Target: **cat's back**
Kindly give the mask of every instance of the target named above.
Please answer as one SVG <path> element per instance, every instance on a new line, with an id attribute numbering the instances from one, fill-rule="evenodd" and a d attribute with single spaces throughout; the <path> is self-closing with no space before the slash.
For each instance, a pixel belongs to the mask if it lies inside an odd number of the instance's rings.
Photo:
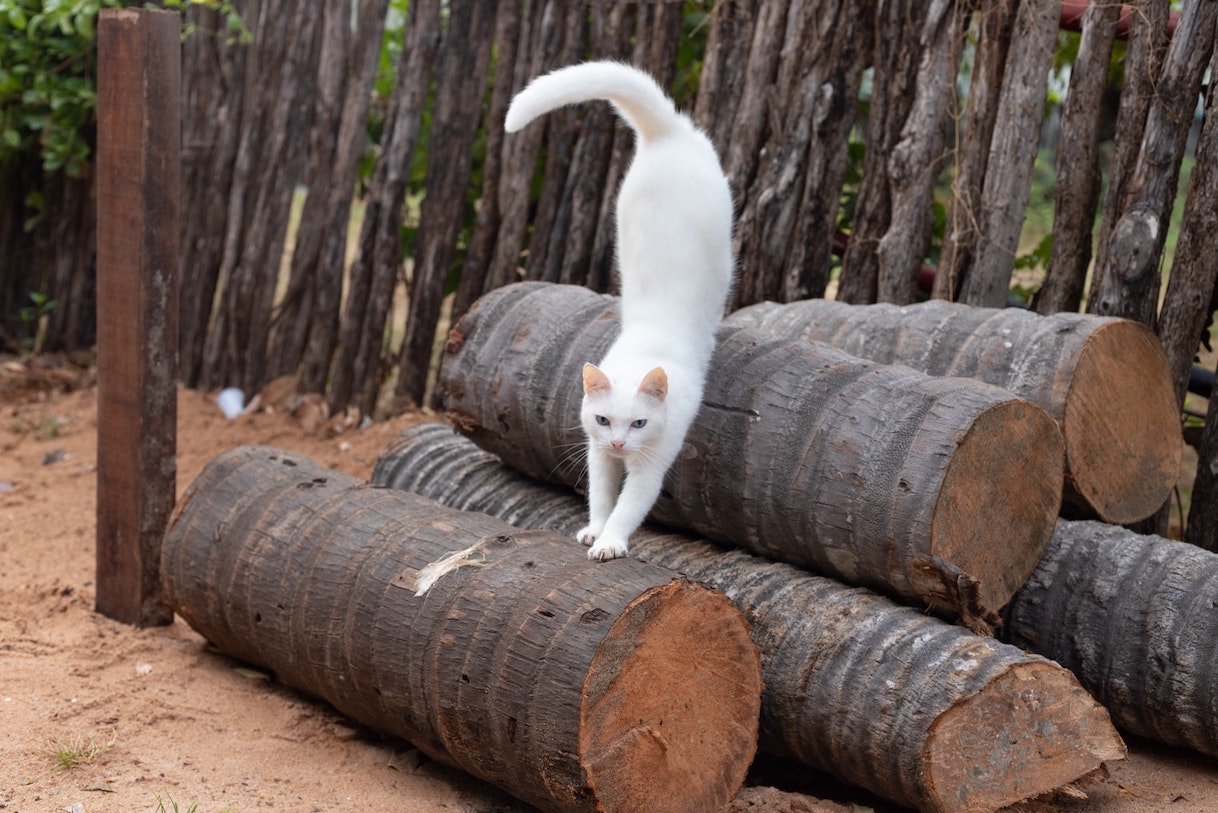
<path id="1" fill-rule="evenodd" d="M 712 330 L 721 316 L 732 283 L 733 263 L 731 243 L 733 206 L 729 186 L 710 140 L 690 124 L 689 129 L 640 145 L 620 189 L 617 206 L 619 270 L 625 323 L 632 319 L 663 320 L 683 330 Z"/>

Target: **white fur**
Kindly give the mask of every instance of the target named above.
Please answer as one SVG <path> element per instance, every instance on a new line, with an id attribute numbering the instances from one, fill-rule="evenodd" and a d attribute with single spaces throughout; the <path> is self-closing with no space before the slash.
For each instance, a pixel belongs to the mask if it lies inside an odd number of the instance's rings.
<path id="1" fill-rule="evenodd" d="M 627 555 L 629 535 L 642 523 L 661 491 L 664 475 L 681 450 L 688 429 L 698 411 L 717 328 L 730 290 L 734 265 L 731 250 L 732 205 L 729 187 L 711 142 L 673 103 L 650 76 L 632 67 L 615 62 L 594 62 L 571 66 L 538 78 L 514 98 L 504 124 L 511 133 L 536 117 L 563 105 L 594 99 L 608 99 L 637 134 L 636 153 L 619 191 L 616 209 L 618 263 L 621 283 L 622 332 L 597 367 L 611 383 L 607 390 L 586 391 L 580 417 L 588 439 L 589 523 L 576 537 L 590 546 L 589 558 L 604 560 Z M 657 366 L 665 372 L 668 388 L 662 400 L 639 391 L 640 381 Z M 609 426 L 598 425 L 597 415 L 609 421 Z"/>

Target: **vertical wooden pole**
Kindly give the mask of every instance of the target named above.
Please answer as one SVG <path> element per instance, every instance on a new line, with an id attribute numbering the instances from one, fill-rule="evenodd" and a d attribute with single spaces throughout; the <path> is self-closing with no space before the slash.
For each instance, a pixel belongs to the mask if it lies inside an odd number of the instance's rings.
<path id="1" fill-rule="evenodd" d="M 136 625 L 166 624 L 173 620 L 159 578 L 161 540 L 175 500 L 180 158 L 180 17 L 176 12 L 142 9 L 108 9 L 101 11 L 98 30 L 97 247 L 98 365 L 97 611 L 112 618 Z"/>

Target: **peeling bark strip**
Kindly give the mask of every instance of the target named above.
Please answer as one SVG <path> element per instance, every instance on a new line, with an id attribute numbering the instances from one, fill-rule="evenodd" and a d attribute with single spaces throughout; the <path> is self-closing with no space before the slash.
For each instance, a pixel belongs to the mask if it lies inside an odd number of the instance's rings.
<path id="1" fill-rule="evenodd" d="M 241 447 L 212 460 L 184 496 L 166 539 L 162 572 L 173 607 L 197 630 L 225 653 L 272 669 L 284 683 L 322 697 L 344 713 L 387 734 L 407 739 L 432 757 L 486 779 L 544 811 L 639 811 L 664 798 L 673 810 L 717 810 L 734 796 L 755 753 L 761 687 L 758 655 L 741 614 L 723 596 L 632 558 L 608 566 L 588 562 L 580 545 L 553 532 L 524 532 L 486 516 L 462 513 L 402 492 L 365 488 L 357 480 L 269 447 Z M 481 546 L 462 567 L 449 567 L 421 598 L 415 596 L 420 570 L 476 543 Z"/>
<path id="2" fill-rule="evenodd" d="M 1065 669 L 871 593 L 737 551 L 726 551 L 690 538 L 644 529 L 635 535 L 631 548 L 637 557 L 677 570 L 728 595 L 747 617 L 754 642 L 760 647 L 765 689 L 761 707 L 761 750 L 801 761 L 900 804 L 943 813 L 992 810 L 1051 790 L 1094 770 L 1103 760 L 1123 758 L 1124 749 L 1106 714 Z M 523 527 L 546 527 L 572 532 L 584 523 L 583 502 L 567 491 L 530 482 L 441 423 L 421 423 L 404 431 L 379 459 L 371 479 L 377 484 L 417 492 L 455 508 L 489 513 Z"/>
<path id="3" fill-rule="evenodd" d="M 1005 636 L 1014 644 L 1049 656 L 1074 672 L 1086 688 L 1109 709 L 1117 726 L 1130 732 L 1218 757 L 1218 616 L 1218 554 L 1159 537 L 1137 535 L 1123 528 L 1098 523 L 1062 521 L 1059 525 L 1040 565 L 1007 610 Z"/>
<path id="4" fill-rule="evenodd" d="M 1059 510 L 1063 443 L 1054 423 L 1039 407 L 977 381 L 927 377 L 912 370 L 863 361 L 823 345 L 776 338 L 759 330 L 722 329 L 701 408 L 654 512 L 655 519 L 763 554 L 973 618 L 993 618 L 1035 566 Z M 583 363 L 601 358 L 618 329 L 615 300 L 577 287 L 527 283 L 500 289 L 482 298 L 454 328 L 440 374 L 441 392 L 450 415 L 473 440 L 533 477 L 572 484 L 578 480 L 580 372 Z"/>
<path id="5" fill-rule="evenodd" d="M 731 314 L 727 324 L 763 329 L 773 334 L 828 343 L 849 353 L 886 364 L 902 364 L 932 375 L 975 378 L 1006 389 L 1042 407 L 1061 425 L 1066 449 L 1066 498 L 1072 505 L 1112 523 L 1131 523 L 1153 514 L 1166 501 L 1178 476 L 1182 451 L 1181 429 L 1166 355 L 1150 329 L 1131 321 L 1065 313 L 1045 317 L 1017 309 L 983 309 L 936 300 L 904 307 L 885 304 L 861 306 L 823 300 L 809 300 L 781 306 L 766 302 Z"/>

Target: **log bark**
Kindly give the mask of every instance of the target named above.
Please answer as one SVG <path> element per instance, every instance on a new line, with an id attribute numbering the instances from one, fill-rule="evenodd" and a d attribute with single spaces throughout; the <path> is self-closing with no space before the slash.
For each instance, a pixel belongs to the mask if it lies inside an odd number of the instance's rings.
<path id="1" fill-rule="evenodd" d="M 277 275 L 266 270 L 280 268 L 294 187 L 306 176 L 307 154 L 296 142 L 299 133 L 308 131 L 313 110 L 312 98 L 316 91 L 316 59 L 319 28 L 308 15 L 289 13 L 275 3 L 262 3 L 246 21 L 255 41 L 236 68 L 241 72 L 229 87 L 238 98 L 225 123 L 238 134 L 227 197 L 221 209 L 224 216 L 210 235 L 222 235 L 223 249 L 219 267 L 216 300 L 206 332 L 200 380 L 194 383 L 204 389 L 235 385 L 253 393 L 268 381 L 268 346 Z M 205 64 L 186 74 L 188 92 L 193 83 L 206 81 L 201 74 L 211 68 Z M 193 258 L 187 257 L 183 278 L 192 277 Z M 197 213 L 190 204 L 182 213 L 188 223 Z M 210 223 L 213 216 L 199 213 Z"/>
<path id="2" fill-rule="evenodd" d="M 1122 87 L 1113 144 L 1113 151 L 1108 168 L 1108 190 L 1105 197 L 1087 304 L 1087 312 L 1095 312 L 1107 272 L 1110 240 L 1117 222 L 1124 214 L 1135 167 L 1140 151 L 1149 110 L 1154 97 L 1166 47 L 1170 4 L 1168 0 L 1135 0 L 1130 20 Z"/>
<path id="3" fill-rule="evenodd" d="M 551 532 L 523 532 L 493 518 L 451 510 L 415 495 L 373 488 L 290 453 L 266 447 L 239 447 L 211 461 L 183 498 L 165 541 L 162 572 L 171 602 L 184 618 L 223 652 L 270 669 L 285 683 L 323 698 L 344 713 L 385 733 L 408 739 L 431 757 L 484 778 L 545 811 L 641 811 L 663 798 L 679 811 L 717 810 L 739 789 L 755 749 L 761 692 L 759 657 L 741 614 L 722 595 L 680 579 L 671 571 L 631 559 L 609 567 L 590 563 L 575 541 Z"/>
<path id="4" fill-rule="evenodd" d="M 983 622 L 1004 604 L 1034 566 L 1059 510 L 1063 444 L 1054 422 L 1043 410 L 1002 390 L 964 379 L 932 378 L 906 368 L 888 367 L 803 341 L 774 338 L 760 331 L 726 327 L 720 334 L 700 412 L 653 513 L 658 520 L 787 561 Z M 577 287 L 531 283 L 500 289 L 483 298 L 452 330 L 438 382 L 448 414 L 476 442 L 532 476 L 572 484 L 579 476 L 568 463 L 580 444 L 580 366 L 601 357 L 618 331 L 615 300 Z"/>
<path id="5" fill-rule="evenodd" d="M 1122 9 L 1120 4 L 1088 3 L 1083 19 L 1078 54 L 1074 62 L 1064 109 L 1056 163 L 1055 200 L 1051 254 L 1045 280 L 1035 297 L 1035 309 L 1042 314 L 1079 310 L 1086 276 L 1092 257 L 1092 240 L 1101 181 L 1099 154 L 1102 103 L 1107 84 L 1112 50 Z"/>
<path id="6" fill-rule="evenodd" d="M 1113 230 L 1101 283 L 1095 288 L 1092 309 L 1101 315 L 1123 316 L 1156 327 L 1161 283 L 1161 258 L 1176 194 L 1179 171 L 1203 78 L 1213 51 L 1218 5 L 1210 1 L 1188 4 L 1181 13 L 1149 110 L 1141 146 L 1119 220 Z"/>
<path id="7" fill-rule="evenodd" d="M 1218 551 L 1218 397 L 1210 397 L 1200 444 L 1197 451 L 1199 460 L 1185 536 L 1186 541 L 1211 551 Z"/>
<path id="8" fill-rule="evenodd" d="M 851 354 L 886 364 L 903 364 L 931 375 L 972 377 L 1005 389 L 1040 406 L 1060 424 L 1065 445 L 1067 502 L 1070 509 L 1117 523 L 1134 522 L 1154 513 L 1169 495 L 1178 477 L 1182 450 L 1181 429 L 1167 361 L 1160 344 L 1146 327 L 1130 321 L 1067 313 L 1044 317 L 1020 309 L 984 309 L 936 300 L 904 307 L 890 305 L 854 306 L 823 300 L 810 300 L 786 305 L 762 304 L 731 314 L 728 324 L 758 328 L 776 335 L 825 342 Z"/>
<path id="9" fill-rule="evenodd" d="M 1049 68 L 1056 41 L 1061 4 L 1053 0 L 1023 0 L 1015 17 L 1011 49 L 1008 55 L 980 201 L 979 223 L 981 227 L 972 267 L 962 289 L 960 299 L 973 305 L 999 307 L 1006 304 L 1020 234 L 1030 191 L 1030 176 L 1038 147 Z"/>
<path id="10" fill-rule="evenodd" d="M 278 306 L 268 361 L 269 377 L 299 373 L 299 392 L 325 393 L 339 335 L 341 304 L 352 201 L 355 195 L 358 166 L 366 146 L 368 113 L 388 3 L 384 0 L 360 0 L 356 3 L 326 2 L 320 12 L 321 29 L 313 123 L 308 134 L 310 162 L 307 195 L 296 232 L 287 291 Z"/>
<path id="11" fill-rule="evenodd" d="M 910 4 L 896 0 L 888 0 L 877 5 L 873 42 L 875 66 L 873 92 L 867 113 L 866 150 L 849 242 L 842 257 L 842 269 L 836 300 L 860 304 L 878 302 L 879 259 L 878 246 L 892 219 L 892 185 L 886 164 L 901 138 L 902 131 L 913 105 L 915 81 L 918 77 L 919 43 L 928 8 L 926 4 Z"/>
<path id="12" fill-rule="evenodd" d="M 920 59 L 910 114 L 901 131 L 901 138 L 887 158 L 886 171 L 891 180 L 892 219 L 877 248 L 879 268 L 878 301 L 901 303 L 913 302 L 917 296 L 922 263 L 930 247 L 935 208 L 927 203 L 934 200 L 935 186 L 948 155 L 947 133 L 952 120 L 956 98 L 955 79 L 958 73 L 972 2 L 932 2 L 918 41 Z"/>
<path id="13" fill-rule="evenodd" d="M 738 551 L 726 551 L 698 540 L 644 528 L 636 535 L 632 552 L 639 558 L 677 570 L 728 595 L 747 617 L 753 639 L 761 651 L 763 684 L 759 749 L 813 766 L 902 805 L 930 812 L 989 811 L 1055 788 L 1124 753 L 1106 714 L 1066 671 L 1043 660 L 894 603 L 863 588 L 852 588 Z M 442 423 L 420 423 L 404 431 L 377 460 L 372 483 L 416 492 L 455 508 L 490 513 L 521 527 L 545 527 L 572 533 L 585 522 L 583 502 L 569 491 L 528 480 Z"/>
<path id="14" fill-rule="evenodd" d="M 1050 657 L 1075 672 L 1084 686 L 1110 711 L 1117 726 L 1129 732 L 1218 757 L 1218 650 L 1213 643 L 1218 634 L 1214 609 L 1218 604 L 1218 554 L 1159 537 L 1139 535 L 1119 527 L 1092 522 L 1060 522 L 1043 560 L 1007 610 L 1004 637 L 1015 644 Z"/>
<path id="15" fill-rule="evenodd" d="M 455 256 L 457 239 L 464 217 L 473 161 L 473 147 L 481 122 L 481 105 L 470 105 L 470 99 L 482 99 L 489 63 L 496 4 L 488 0 L 451 0 L 444 38 L 437 58 L 435 100 L 432 109 L 426 188 L 421 206 L 418 241 L 413 258 L 407 324 L 394 396 L 422 406 L 429 381 L 445 289 Z"/>
<path id="16" fill-rule="evenodd" d="M 502 175 L 505 134 L 502 125 L 513 91 L 513 73 L 511 63 L 519 46 L 522 23 L 522 3 L 501 3 L 497 5 L 493 47 L 499 56 L 494 62 L 494 77 L 489 109 L 487 113 L 486 148 L 482 166 L 483 183 L 465 262 L 454 298 L 452 310 L 454 319 L 466 311 L 473 301 L 488 289 L 488 272 L 502 215 L 497 192 Z"/>
<path id="17" fill-rule="evenodd" d="M 940 260 L 932 291 L 934 298 L 955 300 L 971 271 L 980 231 L 979 218 L 981 195 L 998 108 L 998 104 L 1018 0 L 995 0 L 987 4 L 979 20 L 979 39 L 973 63 L 973 74 L 970 82 L 963 133 L 956 151 L 956 174 L 953 184 Z"/>
<path id="18" fill-rule="evenodd" d="M 564 118 L 561 113 L 558 117 L 547 117 L 547 127 L 531 127 L 503 140 L 502 172 L 498 189 L 498 205 L 502 215 L 487 276 L 486 289 L 492 290 L 520 279 L 521 253 L 525 245 L 534 175 L 533 170 L 542 147 L 543 135 L 554 122 Z M 513 64 L 513 93 L 521 89 L 534 77 L 558 66 L 557 60 L 562 52 L 563 15 L 571 12 L 572 3 L 555 0 L 531 0 L 523 17 L 519 51 Z"/>
<path id="19" fill-rule="evenodd" d="M 329 406 L 335 414 L 353 402 L 365 414 L 373 414 L 382 377 L 382 348 L 395 285 L 403 271 L 401 237 L 402 211 L 434 61 L 439 47 L 441 4 L 439 0 L 418 0 L 410 4 L 398 76 L 384 126 L 381 149 L 370 186 L 356 258 L 352 264 L 329 391 Z"/>
<path id="20" fill-rule="evenodd" d="M 1214 260 L 1218 253 L 1218 94 L 1215 83 L 1211 82 L 1208 90 L 1204 121 L 1195 151 L 1195 158 L 1178 234 L 1178 239 L 1165 298 L 1160 313 L 1157 331 L 1169 359 L 1178 404 L 1183 405 L 1191 369 L 1213 310 L 1212 306 L 1218 265 Z"/>
<path id="21" fill-rule="evenodd" d="M 741 202 L 735 237 L 741 273 L 736 298 L 741 305 L 769 299 L 789 300 L 822 293 L 827 279 L 831 240 L 836 224 L 839 195 L 845 170 L 847 140 L 863 69 L 870 58 L 870 40 L 873 33 L 869 5 L 824 0 L 789 5 L 776 78 L 770 89 L 768 136 L 762 147 L 766 157 Z"/>
<path id="22" fill-rule="evenodd" d="M 560 139 L 568 138 L 557 129 L 564 124 L 575 126 L 578 132 L 561 189 L 552 188 L 556 194 L 554 221 L 547 231 L 535 227 L 529 242 L 529 278 L 537 278 L 535 268 L 542 267 L 541 279 L 577 284 L 589 282 L 594 243 L 601 224 L 608 222 L 611 234 L 612 208 L 605 209 L 606 195 L 616 195 L 616 186 L 608 179 L 613 158 L 618 119 L 609 104 L 601 102 L 582 106 L 573 112 L 583 117 L 581 123 L 568 114 L 552 122 L 548 132 Z M 626 59 L 629 53 L 629 42 L 634 30 L 632 8 L 618 2 L 592 18 L 590 31 L 591 51 L 597 58 Z M 609 284 L 609 274 L 601 275 L 601 285 Z"/>

